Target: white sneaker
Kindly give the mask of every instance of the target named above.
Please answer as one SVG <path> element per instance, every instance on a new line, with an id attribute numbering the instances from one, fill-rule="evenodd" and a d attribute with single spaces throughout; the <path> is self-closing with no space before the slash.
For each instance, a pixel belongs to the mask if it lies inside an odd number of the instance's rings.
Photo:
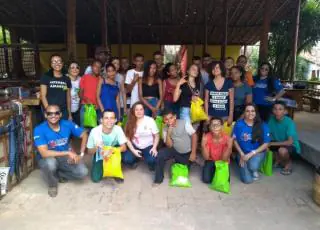
<path id="1" fill-rule="evenodd" d="M 252 174 L 254 182 L 255 181 L 259 180 L 259 176 L 260 177 L 258 172 L 253 172 Z"/>

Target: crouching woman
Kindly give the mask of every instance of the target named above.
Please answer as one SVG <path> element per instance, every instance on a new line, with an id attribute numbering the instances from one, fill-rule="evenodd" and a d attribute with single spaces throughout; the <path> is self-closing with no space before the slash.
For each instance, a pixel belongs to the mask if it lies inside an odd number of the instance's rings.
<path id="1" fill-rule="evenodd" d="M 220 118 L 212 117 L 210 121 L 209 126 L 210 132 L 209 132 L 203 136 L 201 144 L 202 146 L 202 154 L 205 161 L 202 173 L 202 181 L 205 183 L 211 183 L 213 178 L 215 174 L 215 161 L 224 161 L 229 162 L 230 157 L 232 149 L 233 139 L 224 133 L 222 129 L 223 125 L 223 120 Z"/>
<path id="2" fill-rule="evenodd" d="M 240 168 L 240 178 L 243 183 L 251 183 L 254 181 L 259 179 L 259 175 L 258 171 L 262 162 L 265 157 L 265 152 L 267 148 L 270 141 L 270 135 L 268 126 L 262 122 L 255 106 L 251 104 L 245 106 L 244 114 L 244 118 L 237 121 L 234 127 L 233 131 L 233 135 L 235 147 L 238 153 L 237 158 L 238 163 Z"/>

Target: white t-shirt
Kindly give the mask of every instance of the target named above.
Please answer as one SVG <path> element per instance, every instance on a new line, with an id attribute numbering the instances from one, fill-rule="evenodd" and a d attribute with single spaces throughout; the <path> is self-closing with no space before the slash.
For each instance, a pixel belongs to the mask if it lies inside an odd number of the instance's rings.
<path id="1" fill-rule="evenodd" d="M 144 116 L 142 123 L 140 123 L 137 127 L 132 141 L 135 146 L 140 149 L 144 149 L 148 147 L 153 145 L 154 137 L 154 135 L 159 133 L 159 131 L 155 122 L 154 119 L 148 116 Z"/>
<path id="2" fill-rule="evenodd" d="M 130 104 L 130 107 L 132 107 L 132 105 L 138 101 L 139 101 L 139 94 L 138 87 L 138 83 L 136 83 L 133 88 L 131 92 L 131 98 L 127 98 L 127 104 Z M 139 72 L 133 69 L 129 70 L 128 70 L 126 75 L 125 84 L 131 84 L 132 80 L 133 82 L 134 76 L 135 74 L 139 74 L 140 77 L 144 76 L 143 75 L 143 71 Z"/>
<path id="3" fill-rule="evenodd" d="M 116 82 L 118 82 L 120 92 L 119 96 L 120 94 L 120 105 L 122 109 L 124 106 L 123 99 L 121 91 L 121 86 L 124 81 L 124 76 L 122 74 L 118 73 L 117 73 L 115 79 Z"/>
<path id="4" fill-rule="evenodd" d="M 75 81 L 71 80 L 72 87 L 71 90 L 71 112 L 77 112 L 79 108 L 80 104 L 80 99 L 79 95 L 80 87 L 80 83 L 81 77 L 77 77 L 77 79 Z"/>

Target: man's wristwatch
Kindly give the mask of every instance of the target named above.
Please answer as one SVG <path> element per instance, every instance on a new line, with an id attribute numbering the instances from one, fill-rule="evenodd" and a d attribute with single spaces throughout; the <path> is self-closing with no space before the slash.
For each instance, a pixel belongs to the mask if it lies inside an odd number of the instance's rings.
<path id="1" fill-rule="evenodd" d="M 80 155 L 81 159 L 84 155 L 84 152 L 81 152 Z"/>

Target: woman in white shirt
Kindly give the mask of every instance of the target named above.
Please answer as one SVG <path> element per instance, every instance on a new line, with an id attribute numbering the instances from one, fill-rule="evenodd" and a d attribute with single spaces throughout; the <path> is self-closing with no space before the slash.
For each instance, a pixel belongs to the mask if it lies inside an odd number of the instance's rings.
<path id="1" fill-rule="evenodd" d="M 79 125 L 80 125 L 80 109 L 79 111 L 80 105 L 80 98 L 79 94 L 80 90 L 80 82 L 81 78 L 79 75 L 80 71 L 80 67 L 77 62 L 71 62 L 69 66 L 68 73 L 68 75 L 71 81 L 72 86 L 71 91 L 71 113 L 73 121 L 73 122 Z"/>
<path id="2" fill-rule="evenodd" d="M 159 131 L 153 118 L 145 116 L 144 109 L 144 105 L 140 102 L 136 102 L 130 110 L 130 114 L 126 125 L 125 132 L 128 140 L 127 144 L 129 149 L 130 150 L 123 153 L 122 157 L 123 162 L 135 168 L 138 160 L 142 158 L 146 161 L 148 165 L 150 170 L 153 171 L 155 166 L 156 158 L 158 153 L 157 149 L 159 141 Z"/>

